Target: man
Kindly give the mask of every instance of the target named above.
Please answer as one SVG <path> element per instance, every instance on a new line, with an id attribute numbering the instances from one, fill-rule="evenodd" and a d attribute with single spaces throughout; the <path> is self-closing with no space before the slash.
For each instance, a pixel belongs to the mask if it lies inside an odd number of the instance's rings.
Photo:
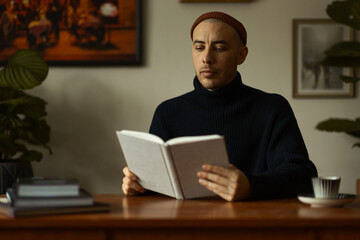
<path id="1" fill-rule="evenodd" d="M 194 90 L 181 96 L 166 101 L 159 105 L 155 112 L 151 126 L 150 132 L 166 140 L 180 136 L 219 134 L 224 135 L 231 165 L 227 168 L 218 166 L 204 165 L 202 171 L 198 172 L 199 183 L 227 201 L 236 201 L 246 199 L 259 199 L 285 197 L 293 197 L 300 193 L 311 192 L 311 177 L 317 176 L 316 168 L 310 160 L 294 115 L 290 106 L 284 98 L 275 94 L 269 94 L 244 85 L 240 75 L 237 71 L 237 66 L 243 63 L 248 53 L 247 45 L 247 32 L 241 23 L 229 15 L 219 12 L 210 12 L 202 15 L 195 21 L 191 29 L 192 49 L 192 55 L 196 76 L 194 80 Z M 125 175 L 122 188 L 125 195 L 133 195 L 145 192 L 144 188 L 137 183 L 137 178 L 126 166 L 123 171 Z"/>

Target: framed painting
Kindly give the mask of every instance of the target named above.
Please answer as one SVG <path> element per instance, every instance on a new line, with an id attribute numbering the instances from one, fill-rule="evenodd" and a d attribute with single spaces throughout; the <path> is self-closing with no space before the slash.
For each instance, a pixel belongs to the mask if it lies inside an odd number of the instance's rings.
<path id="1" fill-rule="evenodd" d="M 353 75 L 353 69 L 347 68 L 333 67 L 325 66 L 321 64 L 325 56 L 324 52 L 338 42 L 352 40 L 354 32 L 351 28 L 328 19 L 293 19 L 293 97 L 298 98 L 318 98 L 341 97 L 354 97 L 354 84 L 342 82 L 339 76 L 344 75 Z"/>
<path id="2" fill-rule="evenodd" d="M 80 65 L 84 66 L 89 65 L 137 65 L 141 63 L 141 39 L 142 25 L 141 21 L 142 11 L 141 0 L 17 0 L 0 0 L 0 64 L 4 65 L 9 58 L 19 49 L 28 48 L 34 49 L 42 55 L 49 65 L 72 66 Z"/>

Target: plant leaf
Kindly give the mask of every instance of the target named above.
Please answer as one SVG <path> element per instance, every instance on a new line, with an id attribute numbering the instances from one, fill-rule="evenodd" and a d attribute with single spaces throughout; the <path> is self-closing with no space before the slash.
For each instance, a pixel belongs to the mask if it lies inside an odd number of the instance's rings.
<path id="1" fill-rule="evenodd" d="M 327 66 L 348 67 L 354 67 L 352 68 L 360 67 L 360 44 L 359 42 L 351 41 L 344 41 L 338 43 L 334 45 L 329 49 L 325 51 L 325 55 L 326 55 L 325 59 L 322 62 L 322 64 Z"/>
<path id="2" fill-rule="evenodd" d="M 46 144 L 50 141 L 50 127 L 46 122 L 45 120 L 31 120 L 31 124 L 30 122 L 31 127 L 29 128 L 25 128 L 17 129 L 17 136 L 18 138 L 28 142 L 35 145 L 40 145 L 44 147 L 51 153 L 52 153 L 52 151 L 50 147 Z"/>
<path id="3" fill-rule="evenodd" d="M 23 49 L 18 51 L 15 55 L 10 58 L 6 67 L 0 71 L 0 87 L 9 87 L 15 89 L 29 89 L 34 87 L 40 84 L 44 81 L 47 76 L 48 72 L 48 65 L 43 59 L 36 51 L 29 49 Z"/>
<path id="4" fill-rule="evenodd" d="M 7 109 L 7 114 L 20 114 L 30 118 L 37 119 L 42 117 L 46 115 L 45 107 L 46 103 L 45 101 L 39 98 L 24 94 L 21 94 L 14 98 L 2 101 L 0 101 L 0 106 L 2 106 Z"/>
<path id="5" fill-rule="evenodd" d="M 28 127 L 30 127 L 30 122 L 25 120 L 20 119 L 18 116 L 14 115 L 2 114 L 0 112 L 0 128 L 3 132 L 5 128 L 8 131 L 13 131 L 13 129 Z"/>
<path id="6" fill-rule="evenodd" d="M 326 56 L 331 57 L 355 57 L 360 58 L 360 42 L 352 41 L 344 41 L 335 44 L 329 49 L 325 51 Z"/>
<path id="7" fill-rule="evenodd" d="M 4 134 L 0 134 L 0 152 L 5 156 L 13 156 L 17 151 L 17 149 L 14 143 L 12 138 Z"/>
<path id="8" fill-rule="evenodd" d="M 345 67 L 350 67 L 355 68 L 360 67 L 360 58 L 350 57 L 325 57 L 325 59 L 320 63 L 326 66 Z"/>
<path id="9" fill-rule="evenodd" d="M 346 83 L 354 83 L 360 80 L 360 78 L 358 78 L 354 76 L 340 76 L 341 80 Z"/>
<path id="10" fill-rule="evenodd" d="M 0 101 L 1 101 L 13 98 L 17 96 L 17 93 L 18 91 L 14 89 L 5 87 L 0 87 Z"/>
<path id="11" fill-rule="evenodd" d="M 328 6 L 326 10 L 326 11 L 330 18 L 331 18 L 335 21 L 346 25 L 354 28 L 360 30 L 360 1 L 358 0 L 348 0 L 344 1 L 334 1 L 330 4 Z"/>
<path id="12" fill-rule="evenodd" d="M 331 131 L 340 132 L 344 132 L 355 137 L 356 137 L 360 138 L 360 121 L 355 121 L 347 119 L 330 118 L 330 119 L 321 122 L 317 124 L 316 128 L 319 130 L 324 131 L 328 131 L 333 132 Z"/>
<path id="13" fill-rule="evenodd" d="M 23 154 L 19 157 L 15 159 L 12 160 L 16 161 L 39 161 L 41 160 L 43 155 L 41 154 L 43 153 L 33 150 L 26 150 L 28 151 L 24 151 Z"/>

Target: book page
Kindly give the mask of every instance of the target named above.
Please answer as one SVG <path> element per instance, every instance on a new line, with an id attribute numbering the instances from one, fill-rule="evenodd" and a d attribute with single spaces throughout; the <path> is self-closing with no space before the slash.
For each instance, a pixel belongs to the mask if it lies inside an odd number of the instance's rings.
<path id="1" fill-rule="evenodd" d="M 164 142 L 161 138 L 153 134 L 149 133 L 136 131 L 127 130 L 123 130 L 121 131 L 117 131 L 117 133 L 120 133 L 125 135 L 132 136 L 137 138 L 154 142 L 161 144 L 165 143 Z"/>
<path id="2" fill-rule="evenodd" d="M 175 197 L 174 192 L 165 162 L 164 161 L 162 149 L 163 145 L 155 138 L 149 137 L 144 138 L 144 134 L 129 134 L 129 131 L 118 131 L 117 134 L 119 140 L 124 154 L 127 165 L 132 172 L 139 177 L 139 183 L 146 189 L 150 190 L 174 197 Z"/>
<path id="3" fill-rule="evenodd" d="M 197 171 L 202 170 L 202 164 L 210 164 L 229 167 L 229 161 L 225 143 L 223 137 L 218 137 L 206 141 L 202 141 L 187 143 L 173 144 L 169 147 L 172 154 L 175 167 L 178 175 L 185 199 L 212 196 L 216 194 L 208 190 L 203 186 L 198 183 Z"/>
<path id="4" fill-rule="evenodd" d="M 170 150 L 169 146 L 165 146 L 162 148 L 164 159 L 164 161 L 166 165 L 166 167 L 168 171 L 169 177 L 171 181 L 171 184 L 173 188 L 175 196 L 175 198 L 180 199 L 184 199 L 184 195 L 181 187 L 180 182 L 174 163 L 172 159 L 172 154 Z"/>
<path id="5" fill-rule="evenodd" d="M 202 141 L 208 140 L 221 138 L 221 136 L 216 134 L 214 134 L 212 135 L 193 136 L 187 136 L 179 137 L 168 140 L 165 144 L 166 145 L 170 145 L 182 143 L 186 143 Z"/>

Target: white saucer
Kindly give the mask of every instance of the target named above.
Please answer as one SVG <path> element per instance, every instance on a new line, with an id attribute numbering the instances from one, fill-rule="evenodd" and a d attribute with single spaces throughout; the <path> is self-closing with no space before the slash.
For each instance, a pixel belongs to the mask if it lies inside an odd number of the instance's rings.
<path id="1" fill-rule="evenodd" d="M 338 198 L 328 199 L 316 198 L 315 199 L 314 194 L 301 194 L 297 196 L 299 200 L 304 203 L 309 204 L 313 207 L 338 207 L 354 201 L 356 197 L 356 195 L 348 194 L 338 194 Z"/>

